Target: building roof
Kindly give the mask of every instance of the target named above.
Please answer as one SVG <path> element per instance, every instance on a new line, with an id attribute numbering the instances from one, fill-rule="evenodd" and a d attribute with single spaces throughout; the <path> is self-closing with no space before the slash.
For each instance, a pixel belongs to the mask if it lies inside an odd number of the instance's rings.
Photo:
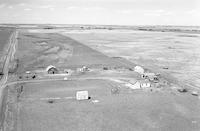
<path id="1" fill-rule="evenodd" d="M 143 74 L 144 73 L 144 69 L 140 66 L 135 66 L 134 71 L 140 73 L 138 74 Z"/>
<path id="2" fill-rule="evenodd" d="M 46 69 L 47 73 L 51 68 L 55 68 L 56 70 L 56 67 L 52 65 L 49 65 Z"/>
<path id="3" fill-rule="evenodd" d="M 139 80 L 139 81 L 141 84 L 150 83 L 149 80 Z"/>
<path id="4" fill-rule="evenodd" d="M 154 73 L 144 73 L 145 76 L 156 76 L 156 74 Z"/>

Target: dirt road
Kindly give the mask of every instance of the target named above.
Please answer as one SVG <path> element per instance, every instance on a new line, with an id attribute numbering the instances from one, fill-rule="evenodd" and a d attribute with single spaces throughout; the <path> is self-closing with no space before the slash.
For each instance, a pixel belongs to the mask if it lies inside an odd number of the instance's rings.
<path id="1" fill-rule="evenodd" d="M 9 46 L 8 53 L 5 60 L 3 67 L 3 74 L 4 74 L 0 82 L 0 87 L 3 88 L 4 88 L 5 83 L 6 83 L 8 77 L 9 67 L 10 60 L 14 57 L 15 51 L 15 45 L 17 41 L 17 38 L 16 40 L 18 33 L 16 31 L 14 32 L 13 33 L 10 38 L 9 42 Z"/>
<path id="2" fill-rule="evenodd" d="M 4 112 L 3 109 L 4 109 L 3 106 L 3 91 L 6 86 L 7 78 L 8 78 L 9 68 L 9 64 L 12 59 L 13 59 L 15 52 L 15 46 L 17 42 L 17 39 L 16 39 L 18 35 L 18 32 L 16 31 L 14 31 L 10 37 L 9 42 L 9 46 L 8 51 L 3 67 L 3 74 L 4 74 L 1 80 L 0 81 L 0 121 L 1 119 L 0 124 L 0 131 L 1 129 L 1 128 L 3 120 L 3 115 L 4 117 L 3 112 Z"/>

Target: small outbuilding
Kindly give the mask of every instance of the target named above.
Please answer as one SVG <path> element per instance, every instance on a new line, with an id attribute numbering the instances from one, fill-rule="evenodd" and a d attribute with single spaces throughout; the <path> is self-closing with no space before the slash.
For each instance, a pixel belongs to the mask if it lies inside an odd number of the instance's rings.
<path id="1" fill-rule="evenodd" d="M 49 74 L 57 74 L 58 73 L 58 69 L 54 66 L 50 65 L 46 68 L 46 72 Z"/>
<path id="2" fill-rule="evenodd" d="M 140 74 L 144 74 L 144 69 L 140 66 L 135 66 L 134 71 Z"/>
<path id="3" fill-rule="evenodd" d="M 89 99 L 89 97 L 88 93 L 89 95 L 88 91 L 77 91 L 76 94 L 76 99 L 79 100 L 85 100 Z"/>
<path id="4" fill-rule="evenodd" d="M 196 91 L 192 91 L 192 95 L 197 96 L 198 96 L 198 92 Z"/>
<path id="5" fill-rule="evenodd" d="M 147 88 L 151 87 L 151 83 L 148 81 L 140 81 L 140 84 L 141 88 Z"/>
<path id="6" fill-rule="evenodd" d="M 81 73 L 89 71 L 89 68 L 85 66 L 81 67 L 83 68 L 78 68 L 77 71 L 79 72 L 83 72 Z"/>
<path id="7" fill-rule="evenodd" d="M 83 66 L 82 69 L 84 72 L 89 71 L 89 68 L 85 66 Z"/>

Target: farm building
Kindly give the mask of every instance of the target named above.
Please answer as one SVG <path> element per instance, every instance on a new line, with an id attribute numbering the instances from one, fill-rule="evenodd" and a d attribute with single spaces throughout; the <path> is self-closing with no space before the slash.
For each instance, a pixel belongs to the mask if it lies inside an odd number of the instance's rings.
<path id="1" fill-rule="evenodd" d="M 154 73 L 144 73 L 143 75 L 142 73 L 142 78 L 149 79 L 151 81 L 158 82 L 158 76 Z"/>
<path id="2" fill-rule="evenodd" d="M 132 89 L 140 89 L 140 82 L 136 81 L 133 83 L 131 80 L 130 83 L 125 84 L 126 86 Z"/>
<path id="3" fill-rule="evenodd" d="M 140 81 L 140 87 L 143 88 L 147 88 L 151 87 L 151 83 L 148 81 Z"/>
<path id="4" fill-rule="evenodd" d="M 130 80 L 129 83 L 128 83 L 125 85 L 132 89 L 140 89 L 147 88 L 151 87 L 151 82 L 150 84 L 149 80 L 137 80 L 139 81 L 135 80 Z"/>
<path id="5" fill-rule="evenodd" d="M 50 65 L 46 68 L 46 72 L 49 74 L 57 74 L 58 73 L 58 69 L 54 66 Z"/>
<path id="6" fill-rule="evenodd" d="M 79 72 L 83 72 L 81 73 L 89 71 L 89 68 L 85 66 L 81 67 L 83 68 L 78 68 L 77 71 Z"/>
<path id="7" fill-rule="evenodd" d="M 140 66 L 135 66 L 134 71 L 140 74 L 143 74 L 144 73 L 144 69 Z"/>

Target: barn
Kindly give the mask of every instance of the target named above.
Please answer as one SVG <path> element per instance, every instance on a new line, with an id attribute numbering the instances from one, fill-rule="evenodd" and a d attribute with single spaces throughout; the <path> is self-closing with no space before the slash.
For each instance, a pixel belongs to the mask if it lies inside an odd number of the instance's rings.
<path id="1" fill-rule="evenodd" d="M 54 66 L 50 65 L 46 68 L 46 72 L 49 74 L 57 74 L 58 73 L 58 69 Z"/>

